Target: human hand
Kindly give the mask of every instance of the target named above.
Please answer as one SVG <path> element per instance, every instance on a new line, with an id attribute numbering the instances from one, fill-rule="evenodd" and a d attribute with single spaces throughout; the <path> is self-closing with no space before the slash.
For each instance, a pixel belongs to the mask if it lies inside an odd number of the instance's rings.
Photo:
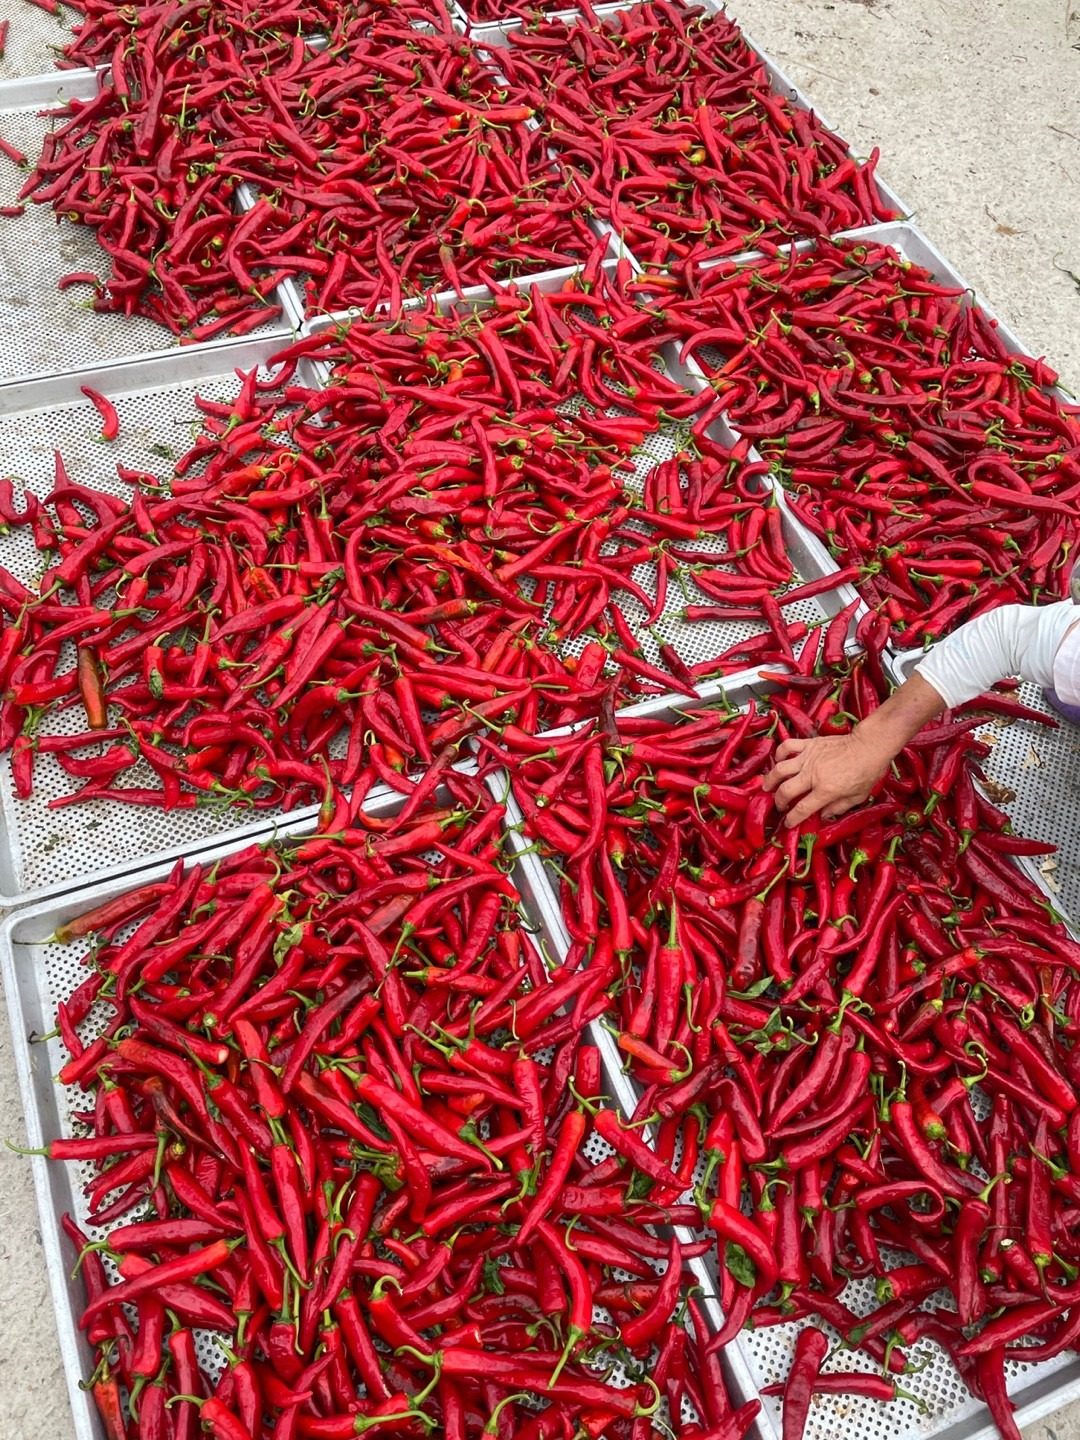
<path id="1" fill-rule="evenodd" d="M 774 793 L 778 808 L 786 813 L 786 827 L 796 827 L 817 811 L 826 819 L 833 818 L 864 802 L 893 757 L 890 752 L 875 745 L 857 729 L 842 736 L 788 739 L 778 746 L 774 766 L 764 779 L 763 790 Z"/>

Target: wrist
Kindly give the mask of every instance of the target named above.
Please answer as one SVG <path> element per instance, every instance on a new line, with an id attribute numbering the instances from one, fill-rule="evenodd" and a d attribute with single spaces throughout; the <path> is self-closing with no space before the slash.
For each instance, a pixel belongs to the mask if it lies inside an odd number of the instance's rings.
<path id="1" fill-rule="evenodd" d="M 916 673 L 890 695 L 886 701 L 862 720 L 857 728 L 873 746 L 888 751 L 890 760 L 931 720 L 941 713 L 945 706 L 944 700 L 932 684 Z"/>
<path id="2" fill-rule="evenodd" d="M 863 719 L 851 733 L 851 739 L 857 743 L 865 769 L 873 769 L 875 774 L 883 772 L 903 747 L 909 737 L 904 736 L 900 727 L 879 718 L 880 710 Z"/>

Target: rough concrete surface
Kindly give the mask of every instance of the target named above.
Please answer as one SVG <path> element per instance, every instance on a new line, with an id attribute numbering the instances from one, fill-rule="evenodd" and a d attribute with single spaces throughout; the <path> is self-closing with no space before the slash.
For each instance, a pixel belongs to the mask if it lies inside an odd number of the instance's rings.
<path id="1" fill-rule="evenodd" d="M 1065 272 L 1080 274 L 1080 47 L 1080 0 L 730 0 L 730 9 L 862 154 L 880 145 L 883 172 L 930 236 L 1036 354 L 1046 354 L 1070 387 L 1080 391 L 1080 282 Z M 45 1275 L 28 1161 L 0 1151 L 0 1436 L 7 1440 L 68 1440 L 72 1427 Z M 0 1136 L 18 1140 L 23 1134 L 9 1035 L 0 1028 Z M 1028 1428 L 1024 1440 L 1080 1440 L 1079 1404 Z M 15 0 L 0 0 L 0 12 L 17 24 L 29 11 Z"/>
<path id="2" fill-rule="evenodd" d="M 1070 389 L 1080 392 L 1080 47 L 1080 0 L 729 0 L 729 11 L 805 92 L 860 155 L 881 147 L 881 172 L 909 207 L 914 219 L 1035 354 L 1046 354 Z"/>

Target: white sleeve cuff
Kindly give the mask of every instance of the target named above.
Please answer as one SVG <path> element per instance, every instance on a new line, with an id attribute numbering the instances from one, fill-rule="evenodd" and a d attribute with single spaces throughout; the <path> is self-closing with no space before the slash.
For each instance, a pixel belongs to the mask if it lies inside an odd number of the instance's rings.
<path id="1" fill-rule="evenodd" d="M 1006 605 L 980 615 L 937 643 L 917 667 L 916 672 L 938 692 L 947 708 L 953 708 L 985 692 L 1001 679 L 1015 675 L 1045 688 L 1053 685 L 1055 656 L 1067 631 L 1080 617 L 1080 610 L 1069 600 L 1045 606 Z"/>

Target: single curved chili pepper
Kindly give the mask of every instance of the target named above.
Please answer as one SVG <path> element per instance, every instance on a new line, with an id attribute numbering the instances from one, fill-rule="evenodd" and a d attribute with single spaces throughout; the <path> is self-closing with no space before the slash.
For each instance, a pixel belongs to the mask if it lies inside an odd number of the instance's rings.
<path id="1" fill-rule="evenodd" d="M 87 386 L 81 386 L 82 392 L 91 402 L 100 415 L 102 422 L 102 429 L 101 438 L 106 441 L 112 441 L 118 437 L 120 428 L 118 415 L 115 406 L 103 395 Z"/>
<path id="2" fill-rule="evenodd" d="M 808 1326 L 800 1330 L 796 1340 L 794 1358 L 783 1392 L 783 1440 L 802 1440 L 809 1414 L 809 1409 L 821 1368 L 829 1347 L 826 1335 L 814 1326 Z"/>

